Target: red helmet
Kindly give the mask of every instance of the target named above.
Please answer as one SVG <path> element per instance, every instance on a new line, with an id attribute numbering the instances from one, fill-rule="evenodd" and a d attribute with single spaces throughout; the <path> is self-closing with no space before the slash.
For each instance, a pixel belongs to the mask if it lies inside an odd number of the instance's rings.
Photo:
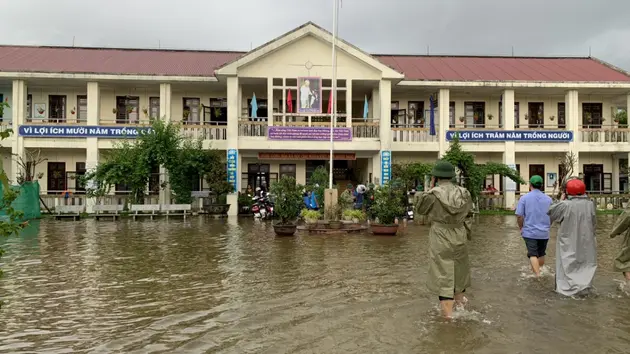
<path id="1" fill-rule="evenodd" d="M 586 187 L 585 185 L 581 180 L 577 179 L 571 179 L 573 180 L 569 180 L 566 184 L 566 190 L 567 194 L 573 196 L 580 195 L 584 195 L 586 192 Z"/>

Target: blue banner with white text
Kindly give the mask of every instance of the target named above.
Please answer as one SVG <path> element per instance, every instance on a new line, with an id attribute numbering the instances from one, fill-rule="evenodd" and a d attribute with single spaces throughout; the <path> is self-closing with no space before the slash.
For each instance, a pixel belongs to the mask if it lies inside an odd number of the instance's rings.
<path id="1" fill-rule="evenodd" d="M 66 126 L 62 125 L 21 125 L 18 130 L 19 136 L 30 137 L 55 138 L 59 137 L 80 138 L 86 138 L 90 137 L 97 138 L 134 138 L 142 134 L 152 132 L 152 127 L 136 127 L 114 126 L 74 126 L 70 125 Z"/>
<path id="2" fill-rule="evenodd" d="M 237 171 L 238 157 L 238 150 L 234 149 L 229 149 L 227 152 L 227 174 L 228 182 L 233 186 L 233 190 L 235 193 L 238 192 L 237 185 L 237 179 L 238 175 Z"/>
<path id="3" fill-rule="evenodd" d="M 555 142 L 569 142 L 573 141 L 573 131 L 560 131 L 550 130 L 546 131 L 542 130 L 484 130 L 461 130 L 457 131 L 446 131 L 446 139 L 449 141 L 454 140 L 455 136 L 457 136 L 461 142 L 494 142 L 517 141 Z"/>
<path id="4" fill-rule="evenodd" d="M 381 184 L 384 184 L 388 182 L 391 178 L 391 151 L 382 151 L 381 154 Z"/>

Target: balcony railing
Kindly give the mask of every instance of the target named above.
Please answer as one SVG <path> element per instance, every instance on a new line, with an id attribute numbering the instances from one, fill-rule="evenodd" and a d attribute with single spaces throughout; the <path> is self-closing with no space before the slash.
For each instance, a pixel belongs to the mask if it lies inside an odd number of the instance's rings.
<path id="1" fill-rule="evenodd" d="M 357 138 L 359 139 L 363 138 L 376 139 L 380 139 L 380 119 L 370 118 L 365 119 L 361 118 L 353 118 L 352 121 L 353 138 Z"/>
<path id="2" fill-rule="evenodd" d="M 300 115 L 296 114 L 273 114 L 274 118 L 273 125 L 278 126 L 293 126 L 316 127 L 322 127 L 320 126 L 330 127 L 331 115 L 327 114 Z M 346 114 L 337 114 L 335 127 L 346 127 Z M 254 120 L 257 118 L 249 118 L 249 120 Z"/>
<path id="3" fill-rule="evenodd" d="M 616 125 L 601 125 L 600 127 L 592 128 L 580 128 L 580 141 L 586 143 L 628 143 L 630 136 L 630 130 L 627 126 L 623 127 Z"/>
<path id="4" fill-rule="evenodd" d="M 266 137 L 267 135 L 268 121 L 253 121 L 248 118 L 241 118 L 239 121 L 239 136 L 246 137 Z"/>
<path id="5" fill-rule="evenodd" d="M 437 142 L 439 141 L 439 131 L 437 123 L 435 126 L 435 135 L 431 135 L 430 128 L 424 124 L 393 124 L 391 129 L 392 131 L 392 142 L 409 142 L 414 143 Z"/>
<path id="6" fill-rule="evenodd" d="M 70 117 L 62 118 L 26 118 L 25 124 L 42 125 L 54 124 L 75 125 L 87 125 L 87 119 L 80 119 L 75 116 Z"/>
<path id="7" fill-rule="evenodd" d="M 205 123 L 197 125 L 190 124 L 186 124 L 182 126 L 182 132 L 184 136 L 194 139 L 211 140 L 227 140 L 227 125 L 220 122 L 213 122 L 211 123 Z"/>

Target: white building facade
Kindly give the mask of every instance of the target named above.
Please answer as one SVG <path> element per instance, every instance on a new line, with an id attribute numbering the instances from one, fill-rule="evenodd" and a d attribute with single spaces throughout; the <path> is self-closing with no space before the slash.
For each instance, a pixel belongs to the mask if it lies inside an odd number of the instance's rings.
<path id="1" fill-rule="evenodd" d="M 150 120 L 158 117 L 181 124 L 182 134 L 205 141 L 203 146 L 226 151 L 230 180 L 239 191 L 289 175 L 304 183 L 315 168 L 328 160 L 331 115 L 328 109 L 332 84 L 331 34 L 310 22 L 266 44 L 247 53 L 28 47 L 0 47 L 0 96 L 12 106 L 3 113 L 1 129 L 13 129 L 15 133 L 0 149 L 4 168 L 13 181 L 18 180 L 21 169 L 15 156 L 28 160 L 35 152 L 47 160 L 37 165 L 42 194 L 55 198 L 68 189 L 79 199 L 83 190 L 75 178 L 98 164 L 105 151 L 149 125 Z M 333 145 L 335 153 L 334 172 L 337 182 L 354 181 L 380 183 L 391 177 L 391 163 L 433 162 L 448 149 L 448 142 L 456 132 L 465 149 L 474 153 L 478 162 L 494 161 L 513 165 L 525 179 L 534 174 L 544 176 L 549 191 L 561 173 L 558 159 L 566 152 L 574 152 L 578 159 L 574 169 L 584 176 L 588 189 L 595 193 L 615 193 L 628 189 L 627 167 L 630 150 L 628 122 L 616 122 L 617 112 L 630 106 L 630 76 L 622 70 L 592 58 L 532 58 L 389 56 L 370 55 L 343 41 L 338 41 L 337 76 L 337 110 Z M 519 192 L 528 190 L 524 184 L 515 190 L 498 176 L 488 176 L 488 182 L 504 193 L 504 207 L 513 207 Z M 165 173 L 157 168 L 149 190 L 158 198 L 168 199 L 168 191 L 158 190 Z M 117 193 L 125 194 L 125 186 L 117 186 Z M 236 193 L 228 201 L 236 203 Z M 201 180 L 197 189 L 205 189 Z"/>

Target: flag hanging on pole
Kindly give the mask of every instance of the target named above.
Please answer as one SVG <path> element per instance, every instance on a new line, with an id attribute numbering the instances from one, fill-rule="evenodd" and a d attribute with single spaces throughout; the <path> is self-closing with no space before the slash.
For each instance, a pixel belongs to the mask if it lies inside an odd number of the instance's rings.
<path id="1" fill-rule="evenodd" d="M 332 114 L 333 98 L 333 92 L 331 89 L 330 94 L 328 108 L 328 114 Z"/>
<path id="2" fill-rule="evenodd" d="M 436 135 L 435 124 L 435 109 L 434 100 L 433 96 L 430 96 L 430 135 L 434 136 Z"/>
<path id="3" fill-rule="evenodd" d="M 293 109 L 292 96 L 291 90 L 289 90 L 287 96 L 287 112 L 289 113 L 293 113 Z"/>
<path id="4" fill-rule="evenodd" d="M 257 118 L 257 113 L 258 107 L 255 93 L 254 92 L 251 101 L 251 118 Z"/>
<path id="5" fill-rule="evenodd" d="M 364 107 L 363 116 L 365 122 L 368 118 L 369 108 L 368 102 L 367 95 L 365 95 Z"/>

